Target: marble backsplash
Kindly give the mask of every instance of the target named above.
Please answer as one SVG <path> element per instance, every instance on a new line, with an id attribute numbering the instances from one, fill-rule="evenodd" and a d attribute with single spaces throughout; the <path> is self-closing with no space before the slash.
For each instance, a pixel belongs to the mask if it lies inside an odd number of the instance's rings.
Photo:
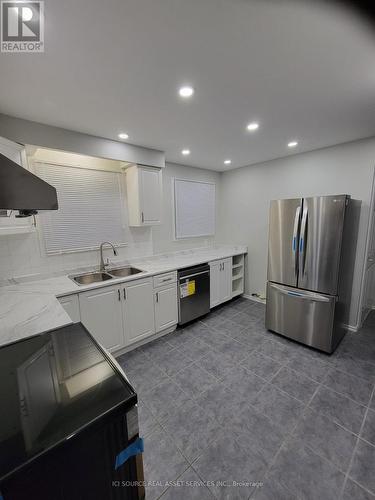
<path id="1" fill-rule="evenodd" d="M 99 264 L 99 250 L 70 253 L 66 253 L 58 255 L 47 255 L 44 248 L 43 240 L 37 231 L 32 233 L 14 235 L 0 236 L 0 281 L 18 277 L 37 276 L 41 274 L 50 274 L 61 273 L 74 269 L 94 266 Z M 110 248 L 104 250 L 104 256 L 109 258 L 111 262 L 122 262 L 129 259 L 149 256 L 153 254 L 152 232 L 151 228 L 137 228 L 132 238 L 128 242 L 126 246 L 118 247 L 118 257 L 114 256 Z"/>
<path id="2" fill-rule="evenodd" d="M 70 253 L 64 253 L 60 255 L 46 255 L 42 236 L 37 231 L 33 233 L 14 235 L 0 236 L 0 285 L 12 279 L 33 280 L 49 276 L 56 276 L 73 272 L 82 272 L 99 266 L 99 250 Z M 154 242 L 152 228 L 136 228 L 132 233 L 125 246 L 117 247 L 117 258 L 113 253 L 109 246 L 104 249 L 104 257 L 109 260 L 112 265 L 120 265 L 132 261 L 157 256 L 162 257 L 166 253 L 168 259 L 174 254 L 178 255 L 182 252 L 188 252 L 204 249 L 209 249 L 215 247 L 215 239 L 211 238 L 194 240 L 193 239 L 165 242 L 163 246 L 169 246 L 168 250 L 160 252 L 158 241 Z"/>

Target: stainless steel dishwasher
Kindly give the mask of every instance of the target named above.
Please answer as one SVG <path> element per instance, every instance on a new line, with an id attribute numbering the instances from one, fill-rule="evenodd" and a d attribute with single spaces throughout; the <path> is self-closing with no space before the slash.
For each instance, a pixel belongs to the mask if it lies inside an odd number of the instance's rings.
<path id="1" fill-rule="evenodd" d="M 179 324 L 181 325 L 207 314 L 210 310 L 210 269 L 208 264 L 204 264 L 188 268 L 178 271 L 179 308 Z"/>

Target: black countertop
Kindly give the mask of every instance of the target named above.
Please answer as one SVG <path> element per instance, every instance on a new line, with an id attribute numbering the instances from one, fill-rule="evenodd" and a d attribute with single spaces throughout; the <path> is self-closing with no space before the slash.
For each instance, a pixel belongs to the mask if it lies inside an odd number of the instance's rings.
<path id="1" fill-rule="evenodd" d="M 82 325 L 78 323 L 22 340 L 0 348 L 0 480 L 40 454 L 73 436 L 77 432 L 120 404 L 134 405 L 137 401 L 135 392 L 112 361 Z"/>

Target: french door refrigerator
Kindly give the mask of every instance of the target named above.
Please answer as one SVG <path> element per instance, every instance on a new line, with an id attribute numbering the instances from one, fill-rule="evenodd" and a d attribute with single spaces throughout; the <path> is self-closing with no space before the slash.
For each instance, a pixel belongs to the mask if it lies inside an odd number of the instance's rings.
<path id="1" fill-rule="evenodd" d="M 349 247 L 354 245 L 354 238 L 349 237 L 352 230 L 351 199 L 349 195 L 336 195 L 271 201 L 270 205 L 266 319 L 266 328 L 280 334 L 329 353 L 333 352 L 345 333 L 345 323 L 348 319 L 351 285 L 346 274 L 350 266 L 349 260 L 353 254 Z"/>

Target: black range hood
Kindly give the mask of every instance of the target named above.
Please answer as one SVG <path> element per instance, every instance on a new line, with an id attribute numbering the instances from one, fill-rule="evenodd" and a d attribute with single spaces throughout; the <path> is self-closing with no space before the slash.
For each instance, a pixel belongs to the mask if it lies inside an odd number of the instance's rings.
<path id="1" fill-rule="evenodd" d="M 40 210 L 58 210 L 58 205 L 56 189 L 52 186 L 5 156 L 0 153 L 0 210 L 18 210 L 20 214 L 16 217 L 25 217 L 36 214 Z"/>

